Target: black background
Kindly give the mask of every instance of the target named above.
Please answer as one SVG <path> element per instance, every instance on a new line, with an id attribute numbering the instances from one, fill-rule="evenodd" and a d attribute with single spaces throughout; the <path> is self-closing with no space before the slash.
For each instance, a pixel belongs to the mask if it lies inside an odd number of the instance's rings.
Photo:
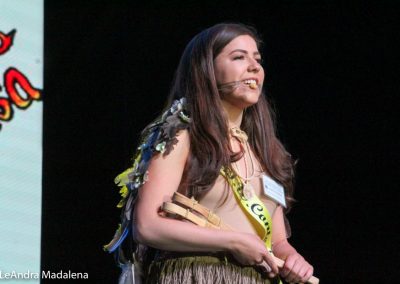
<path id="1" fill-rule="evenodd" d="M 399 224 L 397 216 L 399 151 L 395 139 L 398 130 L 396 101 L 399 90 L 398 48 L 395 44 L 399 37 L 396 21 L 400 11 L 396 1 L 274 1 L 220 1 L 216 4 L 210 1 L 151 1 L 139 4 L 133 1 L 49 1 L 45 2 L 44 164 L 43 197 L 42 270 L 89 272 L 87 283 L 116 283 L 119 272 L 111 256 L 102 251 L 102 246 L 111 239 L 119 219 L 119 211 L 115 206 L 120 198 L 113 181 L 115 176 L 129 166 L 140 130 L 158 114 L 164 104 L 178 60 L 185 46 L 192 37 L 205 28 L 223 21 L 235 21 L 255 26 L 263 36 L 267 94 L 277 108 L 279 136 L 293 156 L 299 159 L 295 195 L 298 201 L 289 215 L 293 233 L 290 242 L 315 266 L 315 275 L 324 283 L 386 283 L 394 280 L 399 268 L 398 254 L 399 250 L 398 239 L 394 233 Z"/>

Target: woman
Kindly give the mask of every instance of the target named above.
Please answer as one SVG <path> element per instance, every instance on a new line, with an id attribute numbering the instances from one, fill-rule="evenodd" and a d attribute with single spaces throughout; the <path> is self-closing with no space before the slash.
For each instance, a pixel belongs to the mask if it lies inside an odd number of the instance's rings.
<path id="1" fill-rule="evenodd" d="M 147 283 L 279 283 L 279 275 L 289 282 L 306 282 L 313 273 L 313 268 L 287 241 L 283 206 L 289 208 L 292 198 L 293 163 L 290 156 L 276 137 L 270 108 L 262 92 L 264 73 L 259 50 L 260 40 L 253 28 L 240 24 L 218 24 L 198 34 L 190 41 L 183 54 L 177 70 L 166 109 L 160 117 L 143 131 L 142 142 L 135 157 L 134 166 L 119 176 L 116 181 L 122 186 L 123 199 L 119 205 L 124 207 L 121 226 L 114 239 L 106 248 L 112 252 L 120 247 L 124 238 L 134 237 L 138 242 L 154 249 L 147 251 L 144 272 Z M 160 206 L 170 199 L 175 191 L 197 199 L 199 203 L 210 209 L 234 230 L 230 231 L 199 227 L 191 223 L 171 218 L 160 212 Z M 272 250 L 274 255 L 285 260 L 284 268 L 279 270 L 268 250 Z M 258 210 L 259 215 L 253 217 L 248 202 L 253 202 L 256 209 L 262 204 L 267 208 Z M 278 191 L 284 187 L 284 194 Z"/>

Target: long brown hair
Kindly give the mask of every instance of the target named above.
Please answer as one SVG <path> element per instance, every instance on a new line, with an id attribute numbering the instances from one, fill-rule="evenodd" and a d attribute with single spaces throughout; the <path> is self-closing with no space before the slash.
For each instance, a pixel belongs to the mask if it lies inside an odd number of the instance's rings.
<path id="1" fill-rule="evenodd" d="M 260 48 L 261 40 L 254 28 L 239 23 L 222 23 L 211 27 L 197 34 L 186 46 L 175 74 L 167 105 L 171 104 L 173 100 L 185 97 L 187 101 L 189 114 L 191 118 L 191 123 L 189 128 L 190 146 L 190 154 L 186 164 L 182 182 L 189 196 L 198 196 L 209 190 L 215 182 L 222 166 L 228 166 L 240 157 L 234 154 L 230 146 L 228 131 L 228 124 L 222 110 L 222 106 L 214 71 L 214 59 L 230 41 L 241 35 L 248 35 L 252 37 Z M 292 201 L 293 192 L 294 164 L 290 155 L 276 136 L 274 117 L 273 112 L 263 92 L 257 103 L 247 108 L 243 116 L 241 127 L 248 135 L 250 144 L 264 170 L 285 187 L 288 209 Z"/>

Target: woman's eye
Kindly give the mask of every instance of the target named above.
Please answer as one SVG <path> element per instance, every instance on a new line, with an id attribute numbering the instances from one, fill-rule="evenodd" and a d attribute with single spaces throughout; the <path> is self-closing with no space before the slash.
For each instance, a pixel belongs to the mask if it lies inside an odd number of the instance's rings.
<path id="1" fill-rule="evenodd" d="M 255 59 L 259 64 L 262 64 L 264 62 L 262 58 L 259 58 Z"/>
<path id="2" fill-rule="evenodd" d="M 244 56 L 243 55 L 240 55 L 236 56 L 232 59 L 235 60 L 239 60 L 244 59 Z"/>

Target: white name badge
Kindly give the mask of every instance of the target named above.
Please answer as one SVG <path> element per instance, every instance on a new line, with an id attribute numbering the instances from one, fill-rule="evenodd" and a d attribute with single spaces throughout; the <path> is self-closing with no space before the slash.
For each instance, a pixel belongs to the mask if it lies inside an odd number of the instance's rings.
<path id="1" fill-rule="evenodd" d="M 265 195 L 266 195 L 281 205 L 286 208 L 286 205 L 285 194 L 283 186 L 276 182 L 268 176 L 264 174 L 263 177 L 263 188 Z"/>

